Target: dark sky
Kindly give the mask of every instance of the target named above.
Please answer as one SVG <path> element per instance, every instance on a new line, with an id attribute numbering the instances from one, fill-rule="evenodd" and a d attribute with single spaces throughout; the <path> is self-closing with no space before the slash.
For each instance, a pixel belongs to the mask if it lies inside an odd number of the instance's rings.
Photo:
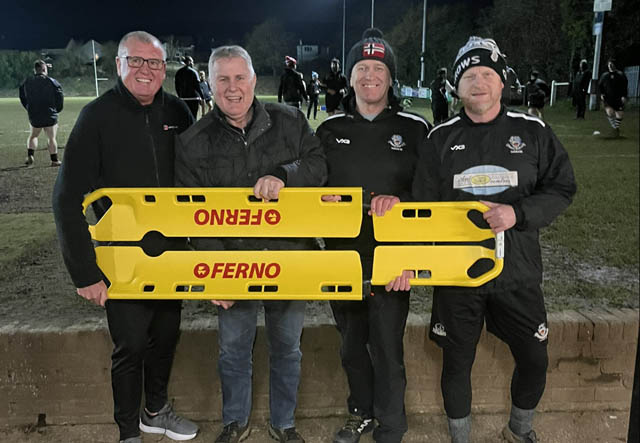
<path id="1" fill-rule="evenodd" d="M 159 37 L 170 35 L 192 35 L 201 42 L 209 42 L 213 37 L 215 46 L 232 42 L 242 44 L 244 36 L 255 26 L 269 17 L 275 17 L 281 20 L 288 31 L 304 41 L 322 43 L 329 41 L 342 32 L 342 0 L 228 0 L 224 1 L 208 0 L 166 1 L 128 0 L 95 1 L 65 0 L 0 0 L 0 49 L 35 49 L 64 47 L 71 37 L 83 41 L 93 38 L 100 42 L 111 40 L 116 41 L 127 32 L 140 29 L 148 31 Z M 370 20 L 371 0 L 346 0 L 347 27 L 359 36 Z M 375 24 L 383 28 L 409 5 L 417 3 L 422 4 L 422 0 L 376 0 L 375 5 Z M 480 4 L 487 4 L 489 0 L 457 0 L 469 3 L 475 9 Z M 428 5 L 441 4 L 455 0 L 428 0 Z"/>

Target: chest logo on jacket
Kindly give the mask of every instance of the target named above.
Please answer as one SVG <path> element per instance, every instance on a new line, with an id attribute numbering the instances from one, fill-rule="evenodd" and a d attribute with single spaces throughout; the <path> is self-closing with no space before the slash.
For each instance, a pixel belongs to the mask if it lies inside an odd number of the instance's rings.
<path id="1" fill-rule="evenodd" d="M 336 138 L 336 143 L 341 144 L 345 144 L 349 145 L 350 143 L 350 139 L 342 138 Z"/>
<path id="2" fill-rule="evenodd" d="M 392 150 L 399 151 L 403 151 L 403 147 L 407 145 L 406 144 L 403 140 L 403 136 L 396 134 L 395 134 L 391 136 L 390 140 L 388 140 L 388 142 Z"/>
<path id="3" fill-rule="evenodd" d="M 508 141 L 506 145 L 506 147 L 510 149 L 511 153 L 522 153 L 524 148 L 526 147 L 526 145 L 519 136 L 511 136 Z"/>
<path id="4" fill-rule="evenodd" d="M 170 125 L 164 124 L 163 126 L 163 130 L 166 131 L 172 130 L 174 129 L 178 129 L 178 126 L 176 125 Z"/>

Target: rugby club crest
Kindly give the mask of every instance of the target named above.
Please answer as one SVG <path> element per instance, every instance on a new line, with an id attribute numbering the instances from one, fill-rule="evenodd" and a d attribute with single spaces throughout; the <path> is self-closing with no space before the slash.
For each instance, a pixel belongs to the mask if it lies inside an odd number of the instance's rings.
<path id="1" fill-rule="evenodd" d="M 511 151 L 513 153 L 521 153 L 524 151 L 522 151 L 526 145 L 519 136 L 511 136 L 508 141 L 506 145 Z"/>
<path id="2" fill-rule="evenodd" d="M 403 151 L 402 147 L 406 146 L 406 144 L 403 140 L 403 139 L 402 135 L 394 134 L 388 142 L 392 150 L 401 151 Z"/>

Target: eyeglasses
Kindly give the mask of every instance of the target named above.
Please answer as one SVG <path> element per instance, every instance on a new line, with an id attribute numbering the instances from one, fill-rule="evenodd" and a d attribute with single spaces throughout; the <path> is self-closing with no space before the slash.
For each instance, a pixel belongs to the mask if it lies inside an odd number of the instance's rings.
<path id="1" fill-rule="evenodd" d="M 164 66 L 165 62 L 164 60 L 152 58 L 150 59 L 146 59 L 142 57 L 136 56 L 127 56 L 123 57 L 119 57 L 126 59 L 129 67 L 136 68 L 141 68 L 146 61 L 149 69 L 156 70 L 160 70 Z"/>

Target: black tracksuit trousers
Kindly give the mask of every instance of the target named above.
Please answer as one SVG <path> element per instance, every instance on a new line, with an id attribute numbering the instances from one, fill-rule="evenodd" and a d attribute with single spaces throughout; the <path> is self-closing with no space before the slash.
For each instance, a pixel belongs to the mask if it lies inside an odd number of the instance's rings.
<path id="1" fill-rule="evenodd" d="M 330 301 L 336 323 L 342 339 L 341 352 L 342 363 L 346 373 L 350 390 L 348 405 L 350 413 L 366 417 L 375 417 L 379 425 L 374 431 L 373 437 L 376 442 L 393 443 L 401 442 L 402 437 L 407 430 L 407 422 L 404 401 L 406 382 L 406 374 L 403 357 L 403 339 L 409 307 L 409 291 L 387 293 L 382 286 L 372 286 L 373 294 L 363 302 L 341 301 Z"/>
<path id="2" fill-rule="evenodd" d="M 120 440 L 140 435 L 138 425 L 142 392 L 144 382 L 145 406 L 151 412 L 158 412 L 167 403 L 167 388 L 180 328 L 181 308 L 181 300 L 107 300 L 106 307 L 109 329 L 114 346 L 111 371 L 114 406 L 114 418 L 120 430 Z"/>

